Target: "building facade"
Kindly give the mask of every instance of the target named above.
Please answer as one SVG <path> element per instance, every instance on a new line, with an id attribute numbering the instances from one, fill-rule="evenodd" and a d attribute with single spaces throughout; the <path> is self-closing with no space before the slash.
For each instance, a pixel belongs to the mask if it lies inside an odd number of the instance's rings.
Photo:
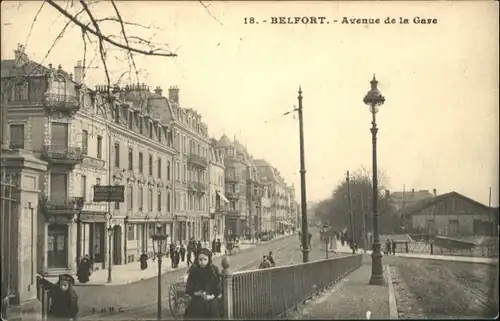
<path id="1" fill-rule="evenodd" d="M 389 193 L 386 190 L 386 195 L 390 195 L 390 201 L 397 211 L 403 208 L 411 206 L 416 203 L 422 200 L 433 197 L 437 196 L 437 191 L 435 188 L 431 194 L 428 190 L 420 190 L 416 191 L 414 188 L 408 191 L 402 190 L 404 191 L 396 191 Z"/>
<path id="2" fill-rule="evenodd" d="M 451 192 L 434 197 L 422 200 L 407 208 L 400 210 L 399 213 L 404 219 L 405 229 L 411 233 L 433 236 L 438 235 L 454 237 L 452 236 L 487 236 L 496 234 L 497 211 L 456 192 Z"/>
<path id="3" fill-rule="evenodd" d="M 225 216 L 227 213 L 229 200 L 225 197 L 225 169 L 223 153 L 215 148 L 217 141 L 212 138 L 210 146 L 209 177 L 210 188 L 209 191 L 210 200 L 209 204 L 210 214 L 210 240 L 217 239 L 224 240 L 225 222 Z"/>
<path id="4" fill-rule="evenodd" d="M 170 236 L 174 236 L 173 195 L 173 162 L 177 152 L 173 146 L 172 132 L 168 123 L 169 119 L 155 113 L 155 108 L 169 108 L 166 99 L 151 92 L 143 85 L 116 87 L 109 91 L 105 86 L 98 86 L 94 91 L 83 84 L 81 63 L 74 68 L 74 76 L 59 68 L 45 67 L 33 62 L 22 52 L 18 50 L 13 68 L 18 75 L 8 107 L 11 147 L 33 151 L 34 155 L 48 163 L 47 171 L 40 175 L 39 188 L 41 192 L 38 221 L 38 273 L 51 275 L 76 269 L 77 256 L 89 254 L 96 268 L 105 268 L 108 261 L 108 247 L 112 247 L 112 264 L 122 264 L 135 261 L 142 252 L 152 253 L 149 231 L 156 224 L 161 224 Z M 95 185 L 124 185 L 125 202 L 121 203 L 98 203 L 93 201 L 93 189 Z M 111 225 L 113 232 L 110 240 L 108 229 Z M 2 69 L 9 61 L 2 61 Z"/>

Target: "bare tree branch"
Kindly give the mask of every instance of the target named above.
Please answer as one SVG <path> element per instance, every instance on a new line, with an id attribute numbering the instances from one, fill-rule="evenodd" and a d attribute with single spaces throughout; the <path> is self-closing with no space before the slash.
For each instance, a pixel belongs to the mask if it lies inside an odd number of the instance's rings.
<path id="1" fill-rule="evenodd" d="M 114 1 L 111 1 L 113 7 L 118 18 L 119 22 L 121 26 L 121 30 L 127 46 L 128 47 L 130 48 L 130 46 L 125 29 L 122 17 Z M 137 83 L 139 83 L 139 77 L 136 64 L 133 56 L 131 51 L 127 50 L 128 55 L 129 59 L 129 68 L 130 66 L 130 62 L 131 62 L 134 68 L 137 80 Z M 129 77 L 129 83 L 130 81 L 130 75 Z"/>
<path id="2" fill-rule="evenodd" d="M 107 88 L 108 98 L 112 98 L 110 96 L 110 91 L 111 83 L 108 70 L 106 59 L 106 52 L 103 43 L 103 39 L 99 37 L 99 50 L 103 64 L 105 72 L 107 83 Z M 89 9 L 87 5 L 86 5 L 84 1 L 80 1 L 80 3 L 85 11 L 89 17 L 96 30 L 99 34 L 101 34 L 99 26 Z M 88 29 L 82 27 L 82 29 L 86 29 L 87 31 L 90 29 L 86 28 Z"/>
<path id="3" fill-rule="evenodd" d="M 97 19 L 95 20 L 99 23 L 104 22 L 115 22 L 127 25 L 136 26 L 141 27 L 147 29 L 159 29 L 157 30 L 161 29 L 153 25 L 153 23 L 152 23 L 148 26 L 143 25 L 138 23 L 130 22 L 121 20 L 114 17 L 107 17 L 105 18 Z"/>
<path id="4" fill-rule="evenodd" d="M 25 48 L 26 48 L 30 37 L 34 26 L 40 13 L 44 6 L 45 2 L 42 2 L 42 3 L 35 16 L 33 20 L 32 21 L 28 35 L 25 42 Z"/>
<path id="5" fill-rule="evenodd" d="M 223 25 L 223 23 L 216 18 L 211 12 L 205 4 L 204 4 L 202 0 L 199 0 L 200 4 L 204 7 L 208 14 L 216 21 L 220 24 Z"/>
<path id="6" fill-rule="evenodd" d="M 127 50 L 141 54 L 146 55 L 152 56 L 175 57 L 178 55 L 174 53 L 168 53 L 158 52 L 162 50 L 161 48 L 153 49 L 147 51 L 136 48 L 132 48 L 125 45 L 112 40 L 107 36 L 102 34 L 98 28 L 98 24 L 95 18 L 93 23 L 95 30 L 80 21 L 74 16 L 69 13 L 59 6 L 55 1 L 51 0 L 46 0 L 47 4 L 48 3 L 63 15 L 73 22 L 75 24 L 97 37 L 102 41 L 104 41 L 114 46 Z M 87 14 L 91 11 L 87 9 Z M 82 0 L 81 2 L 82 6 L 84 3 Z M 84 5 L 88 8 L 86 4 Z"/>

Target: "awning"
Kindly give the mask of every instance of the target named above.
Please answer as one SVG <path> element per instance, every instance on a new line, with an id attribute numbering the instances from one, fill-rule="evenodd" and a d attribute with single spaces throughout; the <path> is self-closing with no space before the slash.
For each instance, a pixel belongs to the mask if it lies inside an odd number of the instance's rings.
<path id="1" fill-rule="evenodd" d="M 223 202 L 228 203 L 229 203 L 229 200 L 220 192 L 218 191 L 216 192 L 223 201 Z"/>

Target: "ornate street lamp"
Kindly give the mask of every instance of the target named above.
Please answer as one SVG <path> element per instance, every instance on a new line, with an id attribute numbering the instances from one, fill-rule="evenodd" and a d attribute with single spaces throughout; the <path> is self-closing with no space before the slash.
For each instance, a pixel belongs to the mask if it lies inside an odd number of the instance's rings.
<path id="1" fill-rule="evenodd" d="M 156 231 L 153 231 L 151 236 L 153 243 L 153 248 L 154 256 L 157 260 L 158 268 L 157 301 L 157 320 L 161 320 L 162 312 L 162 307 L 161 298 L 162 300 L 161 291 L 161 285 L 162 257 L 166 254 L 167 250 L 167 236 L 164 232 L 160 223 L 156 223 Z"/>
<path id="2" fill-rule="evenodd" d="M 374 285 L 381 285 L 385 284 L 382 266 L 382 261 L 381 246 L 379 238 L 378 188 L 377 167 L 377 134 L 378 130 L 376 122 L 376 115 L 379 109 L 384 103 L 385 99 L 377 87 L 378 82 L 374 76 L 370 83 L 371 87 L 370 91 L 364 96 L 363 102 L 368 105 L 372 116 L 372 126 L 370 130 L 372 134 L 372 145 L 373 179 L 373 187 L 373 230 L 374 236 L 372 254 L 372 272 L 369 284 Z"/>
<path id="3" fill-rule="evenodd" d="M 84 201 L 83 197 L 78 197 L 77 199 L 76 197 L 74 204 L 74 208 L 76 211 L 77 236 L 76 235 L 77 240 L 76 257 L 76 265 L 78 268 L 82 254 L 81 255 L 82 245 L 82 235 L 81 237 L 82 231 L 82 224 L 81 216 L 82 210 L 84 206 Z"/>
<path id="4" fill-rule="evenodd" d="M 112 238 L 114 230 L 113 226 L 110 223 L 107 229 L 108 235 L 109 250 L 108 248 L 108 278 L 107 283 L 111 283 L 112 281 Z"/>

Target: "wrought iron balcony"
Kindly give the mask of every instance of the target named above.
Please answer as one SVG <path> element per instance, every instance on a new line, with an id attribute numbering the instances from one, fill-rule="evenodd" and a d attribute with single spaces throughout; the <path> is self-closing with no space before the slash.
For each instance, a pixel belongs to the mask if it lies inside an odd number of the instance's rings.
<path id="1" fill-rule="evenodd" d="M 190 154 L 188 157 L 188 164 L 189 162 L 192 166 L 193 165 L 204 168 L 207 166 L 207 160 L 203 158 L 203 157 L 196 154 Z"/>
<path id="2" fill-rule="evenodd" d="M 77 147 L 73 147 L 53 145 L 46 145 L 41 153 L 41 157 L 48 162 L 54 164 L 61 164 L 73 166 L 82 163 L 84 155 L 82 153 L 81 148 Z"/>
<path id="3" fill-rule="evenodd" d="M 67 114 L 72 115 L 77 112 L 80 108 L 80 104 L 78 98 L 75 96 L 55 94 L 46 94 L 44 98 L 44 104 L 47 109 L 52 112 L 59 112 Z"/>
<path id="4" fill-rule="evenodd" d="M 69 216 L 73 215 L 78 211 L 82 209 L 84 205 L 83 198 L 81 197 L 69 197 L 63 200 L 59 200 L 57 199 L 51 200 L 47 197 L 41 197 L 41 204 L 42 210 L 45 215 L 64 215 Z"/>

